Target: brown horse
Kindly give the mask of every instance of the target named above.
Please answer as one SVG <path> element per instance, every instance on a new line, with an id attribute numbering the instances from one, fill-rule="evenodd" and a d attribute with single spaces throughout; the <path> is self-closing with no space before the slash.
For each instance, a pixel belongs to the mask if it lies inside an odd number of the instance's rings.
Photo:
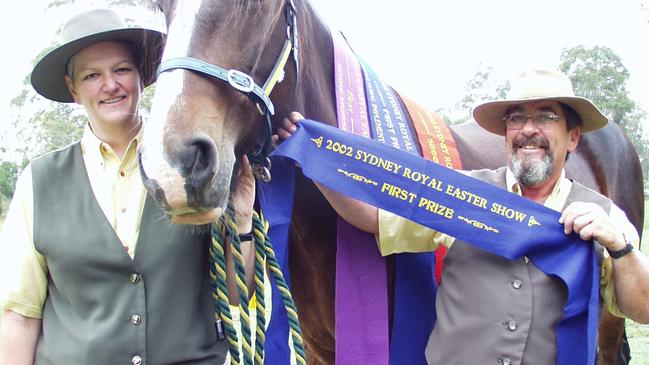
<path id="1" fill-rule="evenodd" d="M 212 208 L 224 209 L 232 186 L 232 172 L 243 154 L 263 155 L 269 136 L 268 121 L 275 127 L 290 111 L 299 110 L 308 118 L 337 126 L 334 90 L 333 47 L 330 31 L 306 0 L 295 0 L 298 53 L 296 48 L 284 68 L 284 80 L 274 88 L 271 95 L 275 115 L 270 118 L 269 107 L 257 96 L 249 97 L 239 91 L 243 88 L 250 93 L 248 80 L 260 84 L 272 73 L 287 37 L 287 10 L 293 1 L 277 0 L 236 1 L 160 0 L 156 3 L 164 13 L 168 24 L 168 38 L 163 60 L 186 56 L 228 69 L 237 69 L 252 77 L 205 77 L 205 69 L 183 70 L 162 73 L 159 77 L 150 118 L 140 150 L 143 176 L 148 190 L 171 215 L 199 216 Z M 298 173 L 290 236 L 290 264 L 293 295 L 298 308 L 310 364 L 334 364 L 334 319 L 335 213 L 313 183 Z M 643 196 L 641 171 L 636 152 L 618 126 L 610 124 L 602 130 L 582 136 L 578 150 L 570 156 L 567 168 L 568 176 L 611 197 L 626 213 L 640 233 L 643 220 Z M 480 129 L 474 122 L 451 127 L 465 169 L 494 168 L 507 164 L 502 138 Z M 600 364 L 616 364 L 624 322 L 605 314 L 600 327 Z"/>

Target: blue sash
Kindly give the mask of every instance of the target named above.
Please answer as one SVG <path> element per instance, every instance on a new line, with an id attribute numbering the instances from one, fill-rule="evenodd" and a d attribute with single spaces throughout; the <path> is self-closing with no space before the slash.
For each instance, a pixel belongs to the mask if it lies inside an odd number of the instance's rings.
<path id="1" fill-rule="evenodd" d="M 408 153 L 311 121 L 304 121 L 298 127 L 298 131 L 274 151 L 272 155 L 288 157 L 300 163 L 305 175 L 333 189 L 441 232 L 448 234 L 484 250 L 513 260 L 527 255 L 545 274 L 557 276 L 568 288 L 568 298 L 564 308 L 564 315 L 557 328 L 557 365 L 592 365 L 595 360 L 595 343 L 599 314 L 599 280 L 600 270 L 593 244 L 584 242 L 575 234 L 567 236 L 563 233 L 563 226 L 558 223 L 559 213 L 532 201 Z"/>
<path id="2" fill-rule="evenodd" d="M 291 161 L 280 158 L 272 158 L 273 179 L 267 183 L 258 180 L 257 184 L 258 200 L 261 209 L 270 225 L 268 234 L 273 245 L 276 257 L 284 275 L 285 279 L 290 288 L 290 275 L 288 263 L 288 237 L 293 205 L 295 167 Z M 265 351 L 265 364 L 274 365 L 283 365 L 290 364 L 290 349 L 288 345 L 289 329 L 287 315 L 278 287 L 272 275 L 272 309 L 270 322 L 266 332 Z"/>

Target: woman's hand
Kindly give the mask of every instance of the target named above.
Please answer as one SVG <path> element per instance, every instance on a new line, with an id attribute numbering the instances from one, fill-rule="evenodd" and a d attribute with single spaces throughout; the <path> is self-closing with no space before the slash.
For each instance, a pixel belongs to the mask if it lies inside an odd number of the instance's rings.
<path id="1" fill-rule="evenodd" d="M 250 163 L 247 156 L 244 155 L 236 176 L 237 180 L 232 194 L 232 202 L 235 210 L 236 222 L 239 232 L 240 233 L 249 233 L 252 229 L 252 220 L 254 207 L 255 193 L 255 181 Z"/>

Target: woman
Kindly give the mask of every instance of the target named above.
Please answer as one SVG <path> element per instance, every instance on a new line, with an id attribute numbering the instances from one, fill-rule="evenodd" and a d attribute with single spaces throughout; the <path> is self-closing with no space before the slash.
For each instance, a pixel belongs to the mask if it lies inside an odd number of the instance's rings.
<path id="1" fill-rule="evenodd" d="M 74 102 L 83 106 L 90 120 L 80 141 L 35 159 L 21 175 L 3 230 L 0 248 L 0 273 L 7 282 L 0 292 L 2 314 L 0 340 L 0 364 L 208 364 L 224 363 L 226 352 L 225 344 L 217 342 L 213 324 L 214 306 L 209 291 L 207 246 L 210 241 L 207 230 L 192 230 L 172 225 L 164 214 L 147 195 L 140 179 L 136 151 L 143 124 L 139 109 L 142 89 L 153 82 L 164 39 L 163 33 L 147 28 L 129 28 L 113 10 L 97 9 L 80 14 L 70 19 L 62 29 L 63 43 L 47 54 L 34 68 L 31 79 L 34 89 L 45 98 L 61 102 Z M 235 207 L 252 207 L 254 192 L 248 164 L 244 161 L 246 184 L 235 193 Z M 240 231 L 249 232 L 252 210 L 237 216 Z M 246 248 L 245 255 L 251 263 L 255 252 Z"/>

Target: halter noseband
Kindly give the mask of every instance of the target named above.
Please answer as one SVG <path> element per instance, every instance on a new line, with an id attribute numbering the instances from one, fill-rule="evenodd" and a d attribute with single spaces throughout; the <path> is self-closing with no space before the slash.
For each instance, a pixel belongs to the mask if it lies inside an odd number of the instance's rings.
<path id="1" fill-rule="evenodd" d="M 292 0 L 286 0 L 285 5 L 285 17 L 287 25 L 287 37 L 280 55 L 267 79 L 262 87 L 258 86 L 250 75 L 235 69 L 227 70 L 219 66 L 191 57 L 177 57 L 168 59 L 162 62 L 157 71 L 158 76 L 164 72 L 180 69 L 195 71 L 204 76 L 211 77 L 225 82 L 238 91 L 249 97 L 257 106 L 258 111 L 266 118 L 266 130 L 264 142 L 261 148 L 251 154 L 250 159 L 255 177 L 267 182 L 271 179 L 270 169 L 271 165 L 268 156 L 271 151 L 272 145 L 271 139 L 272 133 L 271 115 L 274 115 L 274 106 L 269 96 L 276 83 L 281 81 L 288 58 L 292 51 L 296 70 L 298 76 L 298 42 L 296 8 Z"/>

